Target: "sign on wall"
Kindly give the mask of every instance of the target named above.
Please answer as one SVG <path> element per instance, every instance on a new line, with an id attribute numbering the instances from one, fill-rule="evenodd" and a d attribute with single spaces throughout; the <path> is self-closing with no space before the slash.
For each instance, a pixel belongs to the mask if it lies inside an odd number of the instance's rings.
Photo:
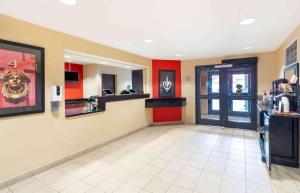
<path id="1" fill-rule="evenodd" d="M 160 70 L 159 73 L 159 96 L 162 97 L 174 97 L 175 95 L 175 71 L 173 70 Z"/>
<path id="2" fill-rule="evenodd" d="M 0 117 L 11 116 L 35 113 L 44 112 L 44 48 L 37 47 L 4 40 L 0 40 Z"/>

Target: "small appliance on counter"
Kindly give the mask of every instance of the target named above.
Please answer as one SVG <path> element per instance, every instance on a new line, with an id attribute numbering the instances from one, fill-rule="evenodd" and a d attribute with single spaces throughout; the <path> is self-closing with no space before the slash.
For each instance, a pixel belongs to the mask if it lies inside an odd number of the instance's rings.
<path id="1" fill-rule="evenodd" d="M 286 113 L 291 111 L 296 112 L 298 112 L 298 86 L 293 85 L 295 84 L 290 84 L 288 80 L 286 79 L 280 79 L 273 81 L 272 85 L 273 105 L 274 110 L 279 110 L 277 111 Z"/>
<path id="2" fill-rule="evenodd" d="M 278 111 L 276 112 L 283 113 L 289 113 L 290 111 L 290 106 L 288 97 L 284 96 L 282 96 L 281 99 L 278 104 Z"/>

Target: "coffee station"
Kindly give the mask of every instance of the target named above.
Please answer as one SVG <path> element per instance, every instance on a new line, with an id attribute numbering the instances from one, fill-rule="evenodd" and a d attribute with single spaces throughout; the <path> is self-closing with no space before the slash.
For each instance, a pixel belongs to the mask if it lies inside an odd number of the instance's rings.
<path id="1" fill-rule="evenodd" d="M 279 79 L 272 82 L 272 89 L 269 95 L 264 94 L 262 102 L 258 103 L 259 127 L 259 133 L 260 131 L 259 139 L 262 155 L 262 159 L 266 164 L 269 170 L 271 170 L 271 165 L 274 164 L 282 165 L 292 167 L 299 167 L 299 122 L 300 118 L 299 89 L 299 63 L 295 63 L 285 67 L 283 72 L 284 76 L 282 79 Z"/>

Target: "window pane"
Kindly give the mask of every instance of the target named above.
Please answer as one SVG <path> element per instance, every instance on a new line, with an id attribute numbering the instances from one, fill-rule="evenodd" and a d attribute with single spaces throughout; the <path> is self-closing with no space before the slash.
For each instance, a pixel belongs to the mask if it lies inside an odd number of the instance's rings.
<path id="1" fill-rule="evenodd" d="M 212 110 L 217 111 L 221 110 L 220 109 L 219 103 L 219 99 L 212 99 Z"/>
<path id="2" fill-rule="evenodd" d="M 228 120 L 232 122 L 246 123 L 250 123 L 251 121 L 251 116 L 250 101 L 248 100 L 231 100 L 229 101 L 228 116 Z"/>
<path id="3" fill-rule="evenodd" d="M 232 111 L 243 112 L 249 112 L 249 104 L 247 100 L 232 100 Z"/>
<path id="4" fill-rule="evenodd" d="M 249 93 L 249 74 L 232 74 L 232 93 L 239 94 L 245 94 Z"/>
<path id="5" fill-rule="evenodd" d="M 219 76 L 218 71 L 200 71 L 200 94 L 202 95 L 206 95 L 219 93 Z"/>
<path id="6" fill-rule="evenodd" d="M 208 93 L 208 75 L 207 71 L 201 71 L 200 74 L 200 91 L 201 95 L 207 95 Z"/>
<path id="7" fill-rule="evenodd" d="M 218 112 L 219 106 L 219 100 L 217 99 L 200 99 L 201 117 L 203 119 L 220 120 L 219 111 Z"/>
<path id="8" fill-rule="evenodd" d="M 211 80 L 212 78 L 212 93 L 219 93 L 219 75 L 212 75 L 211 78 L 212 76 Z"/>

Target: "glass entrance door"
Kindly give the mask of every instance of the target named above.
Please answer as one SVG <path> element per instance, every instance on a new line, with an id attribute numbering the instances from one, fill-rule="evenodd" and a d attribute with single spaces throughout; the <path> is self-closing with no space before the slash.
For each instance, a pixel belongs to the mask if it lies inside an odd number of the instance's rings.
<path id="1" fill-rule="evenodd" d="M 234 127 L 248 129 L 256 129 L 256 103 L 257 99 L 256 72 L 256 63 L 247 61 L 246 62 L 241 59 L 241 61 L 233 60 L 230 65 L 214 65 L 200 66 L 196 67 L 196 120 L 197 124 L 206 124 L 223 126 L 228 127 Z"/>
<path id="2" fill-rule="evenodd" d="M 196 108 L 198 113 L 199 119 L 197 119 L 197 123 L 201 123 L 215 125 L 221 125 L 220 110 L 220 70 L 214 68 L 214 66 L 200 66 L 202 67 L 197 67 L 197 82 L 199 83 L 196 88 L 197 96 L 197 104 Z"/>

